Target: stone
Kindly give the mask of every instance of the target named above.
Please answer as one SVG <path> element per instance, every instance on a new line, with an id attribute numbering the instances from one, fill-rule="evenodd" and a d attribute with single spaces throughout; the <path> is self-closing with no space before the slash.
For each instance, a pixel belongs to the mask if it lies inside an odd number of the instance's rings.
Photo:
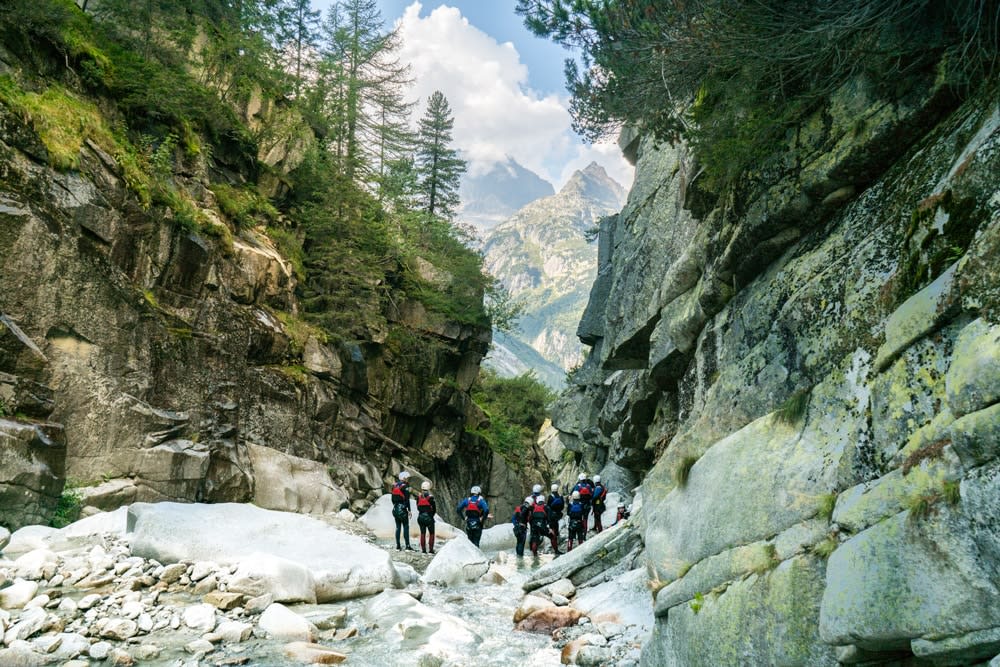
<path id="1" fill-rule="evenodd" d="M 112 646 L 109 642 L 104 641 L 100 641 L 91 645 L 88 654 L 90 658 L 100 661 L 105 659 L 109 656 Z"/>
<path id="2" fill-rule="evenodd" d="M 57 635 L 61 640 L 53 655 L 62 660 L 69 660 L 88 653 L 91 645 L 90 641 L 80 633 L 70 632 L 64 632 Z"/>
<path id="3" fill-rule="evenodd" d="M 314 637 L 316 629 L 308 620 L 292 611 L 280 603 L 274 602 L 262 613 L 258 622 L 258 627 L 268 633 L 268 635 L 276 639 L 311 642 Z"/>
<path id="4" fill-rule="evenodd" d="M 952 412 L 958 417 L 981 409 L 1000 401 L 1000 325 L 992 325 L 981 319 L 976 319 L 962 330 L 956 342 L 945 380 L 947 399 Z"/>
<path id="5" fill-rule="evenodd" d="M 555 606 L 552 600 L 536 595 L 526 595 L 514 613 L 513 620 L 515 624 L 526 618 L 536 611 Z"/>
<path id="6" fill-rule="evenodd" d="M 14 580 L 12 584 L 7 587 L 0 590 L 0 609 L 18 609 L 23 607 L 34 598 L 38 590 L 38 583 L 34 581 L 30 581 L 18 578 Z"/>
<path id="7" fill-rule="evenodd" d="M 253 628 L 252 624 L 235 621 L 231 621 L 227 620 L 220 623 L 215 630 L 215 634 L 219 636 L 220 640 L 227 643 L 239 643 L 247 640 L 251 635 Z"/>
<path id="8" fill-rule="evenodd" d="M 252 615 L 261 613 L 275 601 L 274 596 L 270 593 L 266 593 L 259 596 L 247 600 L 244 606 L 245 612 Z"/>
<path id="9" fill-rule="evenodd" d="M 318 664 L 325 665 L 342 663 L 346 660 L 348 656 L 321 645 L 307 642 L 291 642 L 285 646 L 284 651 L 285 656 L 294 661 L 309 664 Z"/>
<path id="10" fill-rule="evenodd" d="M 349 497 L 346 491 L 333 483 L 326 464 L 316 461 L 290 455 L 269 447 L 247 444 L 248 450 L 256 479 L 254 505 L 268 509 L 309 514 L 326 514 L 335 512 L 348 504 Z"/>
<path id="11" fill-rule="evenodd" d="M 216 590 L 218 586 L 218 581 L 215 575 L 213 574 L 198 581 L 195 585 L 193 591 L 194 595 L 199 596 L 203 596 Z"/>
<path id="12" fill-rule="evenodd" d="M 27 525 L 14 531 L 10 536 L 9 541 L 3 552 L 7 557 L 18 556 L 37 549 L 48 549 L 50 539 L 59 534 L 59 529 L 53 528 L 46 525 Z"/>
<path id="13" fill-rule="evenodd" d="M 102 596 L 98 594 L 88 594 L 79 600 L 78 604 L 78 608 L 82 610 L 87 610 L 97 605 L 102 600 Z"/>
<path id="14" fill-rule="evenodd" d="M 229 593 L 258 597 L 266 593 L 271 595 L 275 601 L 286 602 L 316 602 L 316 584 L 310 571 L 304 566 L 294 561 L 269 554 L 253 553 L 242 560 L 237 570 L 229 579 L 227 585 Z"/>
<path id="15" fill-rule="evenodd" d="M 37 607 L 46 608 L 50 601 L 49 596 L 44 594 L 35 597 L 26 604 L 25 603 L 24 608 L 28 608 Z"/>
<path id="16" fill-rule="evenodd" d="M 551 594 L 561 595 L 566 598 L 572 598 L 576 592 L 576 587 L 570 579 L 560 579 L 546 586 L 545 589 Z"/>
<path id="17" fill-rule="evenodd" d="M 228 611 L 241 605 L 247 597 L 239 593 L 215 591 L 204 596 L 202 601 L 224 611 Z"/>
<path id="18" fill-rule="evenodd" d="M 463 534 L 459 534 L 438 551 L 423 575 L 423 582 L 451 586 L 474 582 L 484 575 L 489 569 L 489 561 L 480 549 L 474 546 Z"/>
<path id="19" fill-rule="evenodd" d="M 216 616 L 216 607 L 211 604 L 205 603 L 190 606 L 185 609 L 183 613 L 183 621 L 185 626 L 199 632 L 203 633 L 210 632 L 215 629 L 217 621 Z"/>
<path id="20" fill-rule="evenodd" d="M 25 579 L 36 581 L 49 578 L 45 576 L 46 570 L 51 570 L 58 561 L 57 555 L 53 552 L 47 549 L 36 549 L 21 556 L 14 561 L 14 566 L 16 575 Z"/>
<path id="21" fill-rule="evenodd" d="M 446 662 L 451 661 L 460 664 L 468 658 L 482 642 L 482 638 L 471 629 L 465 620 L 442 612 L 432 607 L 423 604 L 404 591 L 388 590 L 367 600 L 361 611 L 361 616 L 368 625 L 376 624 L 378 641 L 407 650 L 420 649 L 426 653 L 439 656 Z"/>
<path id="22" fill-rule="evenodd" d="M 984 409 L 968 413 L 950 424 L 948 435 L 953 449 L 966 469 L 974 468 L 1000 456 L 1000 402 Z"/>
<path id="23" fill-rule="evenodd" d="M 479 549 L 485 553 L 504 551 L 514 549 L 516 545 L 516 538 L 513 533 L 513 526 L 508 522 L 485 529 L 482 534 Z"/>
<path id="24" fill-rule="evenodd" d="M 974 664 L 996 655 L 1000 650 L 1000 626 L 967 633 L 963 635 L 938 639 L 915 639 L 911 641 L 911 648 L 915 656 L 933 661 L 934 665 L 963 665 Z"/>
<path id="25" fill-rule="evenodd" d="M 550 634 L 559 628 L 576 625 L 582 616 L 580 611 L 571 607 L 556 607 L 555 605 L 535 611 L 515 624 L 515 629 L 521 631 L 542 634 Z"/>
<path id="26" fill-rule="evenodd" d="M 321 602 L 370 595 L 393 585 L 396 579 L 389 554 L 357 537 L 341 532 L 321 521 L 309 517 L 233 503 L 204 504 L 182 504 L 165 502 L 153 505 L 138 503 L 129 507 L 135 523 L 131 546 L 133 554 L 166 562 L 209 560 L 223 564 L 235 564 L 244 561 L 247 556 L 246 544 L 253 544 L 256 551 L 299 564 L 313 579 L 315 585 L 312 597 L 299 596 Z M 310 535 L 310 540 L 303 540 L 302 535 Z"/>
<path id="27" fill-rule="evenodd" d="M 179 563 L 173 563 L 164 567 L 163 571 L 159 576 L 160 581 L 169 584 L 177 582 L 186 572 L 188 568 L 187 564 Z"/>
<path id="28" fill-rule="evenodd" d="M 140 661 L 148 661 L 157 658 L 162 653 L 162 648 L 154 644 L 145 643 L 139 645 L 135 650 L 135 658 Z"/>
<path id="29" fill-rule="evenodd" d="M 24 611 L 10 627 L 9 626 L 3 636 L 3 643 L 9 645 L 13 642 L 19 640 L 26 640 L 43 630 L 47 623 L 47 615 L 44 609 L 38 608 L 34 608 Z"/>
<path id="30" fill-rule="evenodd" d="M 139 624 L 126 618 L 113 618 L 107 622 L 101 630 L 100 636 L 106 639 L 113 639 L 117 641 L 124 641 L 139 634 Z"/>
<path id="31" fill-rule="evenodd" d="M 335 607 L 330 609 L 324 609 L 313 612 L 306 615 L 307 620 L 315 625 L 320 631 L 343 628 L 347 618 L 348 613 L 346 607 Z"/>
<path id="32" fill-rule="evenodd" d="M 582 667 L 600 667 L 608 663 L 613 656 L 612 652 L 606 648 L 590 645 L 586 645 L 581 647 L 576 656 L 576 664 Z"/>
<path id="33" fill-rule="evenodd" d="M 122 610 L 121 612 L 124 617 L 128 619 L 135 619 L 145 611 L 144 606 L 140 601 L 127 601 L 122 606 Z"/>
<path id="34" fill-rule="evenodd" d="M 211 642 L 204 639 L 198 639 L 187 643 L 184 647 L 185 651 L 192 654 L 200 654 L 202 655 L 211 653 L 215 650 L 215 646 Z"/>

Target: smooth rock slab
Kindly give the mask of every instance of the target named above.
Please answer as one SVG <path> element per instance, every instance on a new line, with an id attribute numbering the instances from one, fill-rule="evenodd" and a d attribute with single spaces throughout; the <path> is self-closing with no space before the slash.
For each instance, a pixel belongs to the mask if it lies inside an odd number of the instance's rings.
<path id="1" fill-rule="evenodd" d="M 262 553 L 253 553 L 243 559 L 237 570 L 228 581 L 228 590 L 233 593 L 255 597 L 265 594 L 270 594 L 275 602 L 299 602 L 316 603 L 316 584 L 312 574 L 307 567 L 297 562 L 270 554 Z"/>
<path id="2" fill-rule="evenodd" d="M 338 664 L 345 661 L 348 656 L 321 645 L 307 642 L 292 642 L 285 646 L 284 653 L 289 658 L 303 663 L 327 665 L 332 664 Z"/>
<path id="3" fill-rule="evenodd" d="M 13 583 L 6 588 L 0 590 L 0 608 L 5 609 L 18 609 L 29 603 L 35 596 L 38 590 L 38 583 L 34 581 L 29 581 L 21 579 L 15 579 Z"/>
<path id="4" fill-rule="evenodd" d="M 464 534 L 460 534 L 446 544 L 436 555 L 424 574 L 423 581 L 449 586 L 475 582 L 489 570 L 489 561 L 480 549 L 473 545 Z"/>
<path id="5" fill-rule="evenodd" d="M 983 408 L 1000 400 L 1000 325 L 991 325 L 981 319 L 977 319 L 965 327 L 960 333 L 954 349 L 945 380 L 948 403 L 953 413 L 960 416 Z"/>
<path id="6" fill-rule="evenodd" d="M 183 561 L 212 561 L 222 564 L 237 564 L 253 551 L 269 554 L 298 563 L 310 571 L 315 583 L 315 599 L 320 602 L 372 595 L 394 585 L 396 574 L 387 552 L 310 517 L 261 509 L 252 505 L 228 503 L 222 504 L 138 503 L 130 506 L 130 521 L 134 526 L 131 549 L 133 554 L 168 563 Z"/>

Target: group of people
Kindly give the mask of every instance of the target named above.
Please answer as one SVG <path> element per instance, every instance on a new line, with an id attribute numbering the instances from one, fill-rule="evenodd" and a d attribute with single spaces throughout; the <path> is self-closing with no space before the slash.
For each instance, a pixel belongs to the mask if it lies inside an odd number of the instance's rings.
<path id="1" fill-rule="evenodd" d="M 585 541 L 591 514 L 595 517 L 593 531 L 599 533 L 603 530 L 602 515 L 605 510 L 607 491 L 598 474 L 591 480 L 586 473 L 581 473 L 568 498 L 559 493 L 560 485 L 554 482 L 547 497 L 541 484 L 534 485 L 532 492 L 514 511 L 512 521 L 516 544 L 516 555 L 523 556 L 526 542 L 535 557 L 547 537 L 555 554 L 560 556 L 560 523 L 565 512 L 568 527 L 567 552 Z M 395 520 L 395 537 L 398 550 L 414 551 L 410 543 L 409 527 L 411 490 L 408 481 L 411 474 L 403 470 L 391 489 L 392 513 Z M 479 486 L 472 486 L 468 497 L 462 498 L 455 510 L 465 522 L 467 536 L 475 546 L 479 546 L 485 522 L 489 515 L 489 506 Z M 434 519 L 437 509 L 429 481 L 424 481 L 416 500 L 417 520 L 420 530 L 421 552 L 433 554 L 435 541 Z"/>
<path id="2" fill-rule="evenodd" d="M 585 541 L 591 513 L 594 517 L 594 531 L 599 533 L 603 531 L 602 519 L 608 491 L 597 474 L 592 481 L 586 473 L 581 473 L 568 499 L 559 493 L 559 483 L 552 483 L 548 497 L 543 493 L 543 487 L 539 484 L 534 485 L 532 492 L 513 513 L 512 521 L 516 544 L 516 556 L 523 556 L 526 541 L 533 555 L 537 556 L 539 549 L 547 537 L 556 556 L 565 553 L 560 550 L 560 523 L 565 512 L 567 520 L 567 551 L 572 550 L 575 542 L 578 546 Z"/>

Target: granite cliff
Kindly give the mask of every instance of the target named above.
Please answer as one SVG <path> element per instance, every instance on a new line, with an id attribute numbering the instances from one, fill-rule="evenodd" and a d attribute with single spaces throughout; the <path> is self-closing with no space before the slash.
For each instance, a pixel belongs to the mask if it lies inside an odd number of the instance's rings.
<path id="1" fill-rule="evenodd" d="M 997 429 L 1000 424 L 1000 264 L 1000 118 L 995 81 L 961 100 L 932 78 L 887 95 L 858 77 L 832 94 L 830 102 L 788 135 L 781 160 L 763 163 L 725 193 L 709 192 L 691 150 L 632 132 L 621 143 L 638 168 L 636 182 L 620 215 L 601 222 L 598 274 L 577 335 L 593 349 L 557 407 L 547 447 L 553 462 L 564 461 L 558 445 L 574 453 L 566 469 L 600 471 L 615 489 L 636 489 L 643 501 L 638 524 L 657 618 L 653 639 L 643 649 L 643 665 L 782 664 L 976 664 L 1000 653 L 997 563 L 1000 559 Z"/>

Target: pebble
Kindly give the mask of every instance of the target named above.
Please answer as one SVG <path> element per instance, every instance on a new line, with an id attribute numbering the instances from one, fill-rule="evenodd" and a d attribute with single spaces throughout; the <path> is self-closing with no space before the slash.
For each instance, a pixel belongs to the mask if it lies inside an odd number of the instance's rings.
<path id="1" fill-rule="evenodd" d="M 88 653 L 89 657 L 95 660 L 103 660 L 107 658 L 113 646 L 108 642 L 100 641 L 98 643 L 92 644 Z"/>

